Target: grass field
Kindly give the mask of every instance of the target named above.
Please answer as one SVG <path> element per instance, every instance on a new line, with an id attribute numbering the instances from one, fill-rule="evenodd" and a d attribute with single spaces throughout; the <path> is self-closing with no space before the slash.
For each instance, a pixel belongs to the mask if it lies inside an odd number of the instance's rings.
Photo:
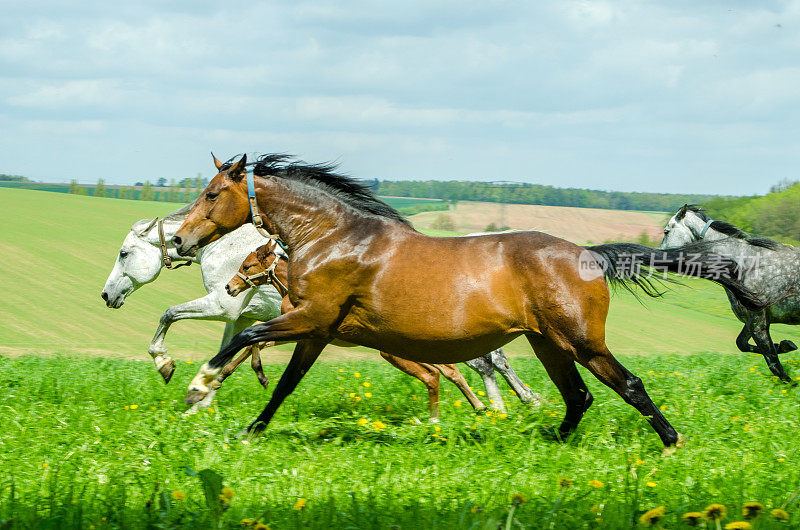
<path id="1" fill-rule="evenodd" d="M 662 457 L 658 437 L 633 409 L 584 372 L 596 400 L 574 437 L 563 444 L 548 434 L 564 412 L 561 398 L 526 344 L 516 341 L 507 348 L 522 379 L 547 399 L 542 408 L 530 409 L 511 400 L 508 417 L 473 413 L 453 387 L 443 386 L 442 423 L 428 424 L 424 387 L 366 352 L 356 357 L 325 353 L 261 438 L 245 444 L 235 436 L 261 409 L 269 397 L 246 369 L 230 377 L 211 410 L 187 419 L 181 416 L 186 385 L 199 364 L 216 350 L 222 323 L 180 322 L 166 339 L 173 355 L 182 360 L 170 386 L 163 386 L 145 351 L 159 315 L 166 307 L 204 294 L 197 267 L 168 272 L 130 297 L 121 311 L 108 310 L 98 296 L 125 233 L 137 219 L 164 214 L 176 205 L 0 189 L 0 257 L 0 316 L 5 325 L 0 330 L 0 528 L 109 528 L 238 527 L 241 519 L 256 519 L 275 528 L 307 527 L 384 528 L 631 528 L 645 510 L 665 506 L 664 528 L 682 528 L 681 515 L 719 501 L 729 512 L 719 527 L 741 519 L 742 503 L 761 501 L 768 509 L 753 525 L 757 528 L 798 528 L 796 493 L 800 490 L 800 447 L 796 443 L 798 389 L 784 387 L 769 376 L 759 356 L 736 353 L 733 341 L 739 328 L 719 287 L 695 281 L 643 306 L 627 293 L 615 294 L 608 324 L 608 343 L 626 366 L 643 379 L 651 395 L 688 442 L 673 457 Z M 284 355 L 265 355 L 266 371 L 275 380 L 282 370 Z M 218 473 L 234 494 L 227 510 L 217 496 L 221 485 L 206 468 Z M 787 326 L 775 326 L 774 338 L 800 341 L 800 333 Z M 784 524 L 769 517 L 771 508 L 784 508 L 792 519 Z M 800 375 L 795 353 L 782 356 L 791 374 Z M 521 494 L 526 502 L 515 507 L 510 497 Z M 478 378 L 464 370 L 472 385 L 479 389 Z"/>

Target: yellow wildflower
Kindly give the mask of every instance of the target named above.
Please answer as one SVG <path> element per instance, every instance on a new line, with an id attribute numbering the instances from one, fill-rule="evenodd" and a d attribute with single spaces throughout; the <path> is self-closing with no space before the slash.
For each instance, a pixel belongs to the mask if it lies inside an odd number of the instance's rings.
<path id="1" fill-rule="evenodd" d="M 501 419 L 506 419 L 508 416 L 508 414 L 506 413 L 501 413 L 497 416 Z"/>
<path id="2" fill-rule="evenodd" d="M 355 372 L 354 375 L 354 377 L 358 378 L 362 376 L 361 375 L 359 372 Z"/>
<path id="3" fill-rule="evenodd" d="M 386 428 L 388 426 L 379 420 L 377 420 L 372 423 L 372 425 L 375 430 L 379 431 Z"/>
<path id="4" fill-rule="evenodd" d="M 138 407 L 139 406 L 135 404 L 131 404 L 133 405 L 130 405 L 130 409 L 133 410 L 137 409 Z"/>
<path id="5" fill-rule="evenodd" d="M 588 482 L 588 484 L 592 487 L 598 489 L 602 488 L 604 487 L 604 483 L 598 480 L 594 479 Z"/>
<path id="6" fill-rule="evenodd" d="M 477 505 L 473 505 L 470 510 L 473 514 L 479 513 L 483 512 L 483 508 Z"/>
<path id="7" fill-rule="evenodd" d="M 367 424 L 368 422 L 368 420 L 364 418 L 361 418 L 357 420 L 357 424 L 360 426 L 363 426 Z"/>
<path id="8" fill-rule="evenodd" d="M 211 414 L 215 413 L 215 410 L 212 408 L 210 406 L 207 410 L 207 412 Z"/>
<path id="9" fill-rule="evenodd" d="M 363 384 L 364 387 L 369 388 L 371 385 L 372 384 L 368 381 L 365 381 Z"/>
<path id="10" fill-rule="evenodd" d="M 253 527 L 254 530 L 270 530 L 269 526 L 265 524 L 257 521 Z"/>
<path id="11" fill-rule="evenodd" d="M 744 521 L 738 521 L 736 522 L 732 522 L 725 525 L 724 530 L 750 530 L 754 527 L 748 522 Z"/>
<path id="12" fill-rule="evenodd" d="M 635 463 L 637 466 L 642 465 L 646 462 L 642 461 L 644 460 L 638 459 L 635 462 Z"/>
<path id="13" fill-rule="evenodd" d="M 352 392 L 348 394 L 350 398 L 354 398 L 356 397 L 356 393 Z"/>
<path id="14" fill-rule="evenodd" d="M 665 515 L 665 506 L 660 506 L 644 513 L 640 518 L 640 524 L 648 526 L 652 526 L 659 522 Z"/>
<path id="15" fill-rule="evenodd" d="M 373 395 L 372 393 L 368 392 L 367 392 L 363 395 L 367 398 L 371 398 Z"/>
<path id="16" fill-rule="evenodd" d="M 227 488 L 222 488 L 221 493 L 221 495 L 225 498 L 223 499 L 229 500 L 233 499 L 234 495 L 234 491 L 230 488 L 225 487 Z"/>
<path id="17" fill-rule="evenodd" d="M 240 520 L 240 524 L 243 526 L 250 526 L 258 522 L 254 519 L 246 518 L 244 518 Z"/>
<path id="18" fill-rule="evenodd" d="M 458 400 L 457 400 L 453 403 L 455 407 L 461 407 L 462 405 L 462 401 Z"/>
<path id="19" fill-rule="evenodd" d="M 441 427 L 437 425 L 438 426 L 434 426 L 434 428 L 435 432 L 439 432 L 441 431 Z"/>
<path id="20" fill-rule="evenodd" d="M 569 489 L 572 485 L 572 480 L 568 478 L 564 477 L 561 477 L 559 481 L 559 487 L 563 489 Z"/>
<path id="21" fill-rule="evenodd" d="M 307 499 L 303 498 L 299 498 L 296 502 L 293 507 L 294 510 L 298 511 L 303 510 L 307 502 Z"/>
<path id="22" fill-rule="evenodd" d="M 476 393 L 480 396 L 485 396 L 485 391 L 481 390 Z"/>
<path id="23" fill-rule="evenodd" d="M 699 512 L 687 512 L 682 516 L 682 520 L 689 526 L 698 526 L 704 517 L 703 513 Z"/>
<path id="24" fill-rule="evenodd" d="M 743 505 L 742 512 L 745 519 L 750 520 L 758 518 L 764 509 L 764 505 L 760 503 L 756 502 L 748 502 Z"/>
<path id="25" fill-rule="evenodd" d="M 184 492 L 177 490 L 172 492 L 172 498 L 178 501 L 182 501 L 185 500 L 186 496 Z"/>
<path id="26" fill-rule="evenodd" d="M 771 512 L 771 516 L 775 519 L 779 521 L 788 521 L 789 517 L 789 515 L 785 510 L 781 509 L 773 509 Z"/>
<path id="27" fill-rule="evenodd" d="M 648 487 L 653 488 L 657 487 L 657 483 L 653 482 L 654 481 L 650 481 L 646 483 L 647 488 Z"/>
<path id="28" fill-rule="evenodd" d="M 707 506 L 704 512 L 705 517 L 709 520 L 719 520 L 724 518 L 727 514 L 727 509 L 724 505 L 718 504 L 712 504 Z"/>

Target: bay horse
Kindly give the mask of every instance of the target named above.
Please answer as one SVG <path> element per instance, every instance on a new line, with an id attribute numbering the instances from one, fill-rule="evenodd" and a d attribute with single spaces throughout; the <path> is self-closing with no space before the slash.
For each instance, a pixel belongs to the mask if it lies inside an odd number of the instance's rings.
<path id="1" fill-rule="evenodd" d="M 287 284 L 288 278 L 286 254 L 276 251 L 279 247 L 274 239 L 247 255 L 236 274 L 231 278 L 226 286 L 228 294 L 235 297 L 252 288 L 271 283 L 281 294 L 288 294 Z M 483 405 L 471 390 L 455 364 L 439 364 L 417 363 L 383 352 L 378 352 L 386 361 L 402 371 L 421 381 L 427 388 L 429 399 L 429 407 L 431 418 L 438 418 L 439 386 L 439 373 L 456 385 L 475 409 L 483 408 Z M 479 358 L 470 360 L 465 363 L 482 377 L 490 403 L 490 408 L 506 413 L 504 402 L 494 374 L 496 367 L 507 380 L 517 396 L 523 403 L 540 402 L 540 396 L 532 392 L 519 378 L 508 362 L 502 349 L 498 349 Z M 293 308 L 287 296 L 283 301 L 282 309 L 285 313 Z M 217 384 L 222 382 L 228 369 L 224 369 L 215 380 Z"/>
<path id="2" fill-rule="evenodd" d="M 744 325 L 736 340 L 739 351 L 761 354 L 772 374 L 785 383 L 792 383 L 777 355 L 798 349 L 792 341 L 784 340 L 774 344 L 770 334 L 770 324 L 777 323 L 796 325 L 800 324 L 800 295 L 790 293 L 800 293 L 800 249 L 782 244 L 769 238 L 755 237 L 726 222 L 712 219 L 698 206 L 685 204 L 670 218 L 664 229 L 664 235 L 660 248 L 673 248 L 699 241 L 705 241 L 713 252 L 734 257 L 739 263 L 748 265 L 742 268 L 742 283 L 764 298 L 776 300 L 774 304 L 761 310 L 753 311 L 742 305 L 732 293 L 726 291 L 734 314 Z M 751 336 L 756 346 L 750 344 Z"/>
<path id="3" fill-rule="evenodd" d="M 262 155 L 249 177 L 246 155 L 234 163 L 223 164 L 214 157 L 217 172 L 172 240 L 179 254 L 189 257 L 224 234 L 258 218 L 269 232 L 276 234 L 288 246 L 288 296 L 294 308 L 273 320 L 243 330 L 200 370 L 210 382 L 239 349 L 260 341 L 297 341 L 294 353 L 268 404 L 247 430 L 254 434 L 262 431 L 329 342 L 336 338 L 420 362 L 455 363 L 478 357 L 524 334 L 566 402 L 566 414 L 558 430 L 563 438 L 574 430 L 593 400 L 575 365 L 579 363 L 646 417 L 667 449 L 676 444 L 680 437 L 645 391 L 643 382 L 615 359 L 605 344 L 605 325 L 610 299 L 608 283 L 632 283 L 648 290 L 642 269 L 619 267 L 619 256 L 634 250 L 648 257 L 658 256 L 660 266 L 681 273 L 684 253 L 691 250 L 702 264 L 713 260 L 715 266 L 694 271 L 729 288 L 746 306 L 756 309 L 765 305 L 736 279 L 737 263 L 706 252 L 703 242 L 683 249 L 660 251 L 645 246 L 614 244 L 583 248 L 557 237 L 534 231 L 467 237 L 429 237 L 413 229 L 407 220 L 355 179 L 334 173 L 334 166 L 294 163 L 284 155 Z"/>

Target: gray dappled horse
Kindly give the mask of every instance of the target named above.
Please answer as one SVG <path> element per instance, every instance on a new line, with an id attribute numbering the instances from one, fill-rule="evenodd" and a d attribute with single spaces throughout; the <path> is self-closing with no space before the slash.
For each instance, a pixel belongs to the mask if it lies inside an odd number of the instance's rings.
<path id="1" fill-rule="evenodd" d="M 740 263 L 743 283 L 763 299 L 777 301 L 763 310 L 751 311 L 745 308 L 728 293 L 728 297 L 734 314 L 745 325 L 735 341 L 740 351 L 762 354 L 771 372 L 785 382 L 792 382 L 778 358 L 778 354 L 796 350 L 797 346 L 789 340 L 784 340 L 777 344 L 773 343 L 769 330 L 770 323 L 800 324 L 800 295 L 800 273 L 800 249 L 784 245 L 767 238 L 756 238 L 728 223 L 711 219 L 700 207 L 685 204 L 669 221 L 665 227 L 661 249 L 674 248 L 702 240 L 710 244 L 709 251 L 732 258 Z M 752 336 L 755 346 L 748 341 Z"/>

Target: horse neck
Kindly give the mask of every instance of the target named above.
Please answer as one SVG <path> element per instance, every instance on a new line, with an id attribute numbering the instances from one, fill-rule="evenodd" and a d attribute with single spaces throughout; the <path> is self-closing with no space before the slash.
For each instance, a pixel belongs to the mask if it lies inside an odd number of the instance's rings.
<path id="1" fill-rule="evenodd" d="M 353 215 L 338 201 L 326 197 L 319 201 L 312 200 L 294 188 L 304 185 L 275 178 L 261 178 L 257 183 L 257 200 L 260 213 L 266 220 L 267 228 L 270 232 L 275 233 L 293 250 L 309 245 L 330 235 L 348 224 L 348 219 Z"/>
<path id="2" fill-rule="evenodd" d="M 179 256 L 172 243 L 172 238 L 184 221 L 184 217 L 179 219 L 170 219 L 164 220 L 163 225 L 164 237 L 167 244 L 167 251 L 169 256 L 174 260 L 184 261 L 189 260 L 196 263 L 201 260 L 202 252 L 193 257 L 183 256 Z M 160 250 L 161 244 L 158 231 L 158 226 L 155 225 L 145 234 L 142 237 L 146 242 Z"/>

